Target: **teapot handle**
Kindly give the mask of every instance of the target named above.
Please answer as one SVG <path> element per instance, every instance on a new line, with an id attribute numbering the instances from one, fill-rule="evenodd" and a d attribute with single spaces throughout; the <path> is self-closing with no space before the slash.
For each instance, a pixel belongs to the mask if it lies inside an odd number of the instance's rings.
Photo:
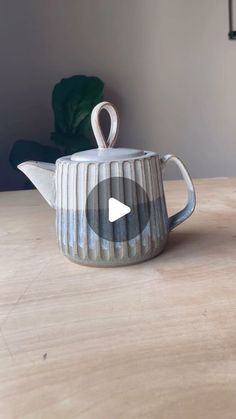
<path id="1" fill-rule="evenodd" d="M 180 211 L 169 218 L 169 231 L 170 231 L 190 217 L 194 210 L 196 205 L 196 196 L 193 183 L 189 173 L 183 163 L 180 159 L 173 155 L 167 155 L 164 156 L 160 159 L 162 171 L 168 162 L 172 161 L 176 163 L 180 170 L 187 187 L 187 191 L 188 195 L 187 202 L 186 206 Z"/>

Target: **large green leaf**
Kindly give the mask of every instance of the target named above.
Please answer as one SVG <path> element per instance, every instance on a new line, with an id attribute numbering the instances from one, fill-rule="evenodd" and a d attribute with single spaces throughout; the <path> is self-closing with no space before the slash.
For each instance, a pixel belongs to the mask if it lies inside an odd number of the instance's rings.
<path id="1" fill-rule="evenodd" d="M 52 97 L 52 105 L 54 113 L 55 121 L 55 130 L 67 133 L 66 132 L 68 129 L 67 123 L 68 123 L 67 119 L 67 115 L 65 111 L 66 104 L 70 101 L 72 96 L 76 94 L 78 96 L 77 100 L 80 101 L 82 98 L 83 93 L 86 82 L 87 76 L 73 76 L 71 77 L 62 79 L 59 83 L 56 84 L 53 90 Z"/>
<path id="2" fill-rule="evenodd" d="M 17 165 L 25 161 L 32 160 L 54 163 L 63 154 L 60 149 L 40 144 L 36 142 L 28 140 L 17 140 L 11 150 L 9 157 L 10 162 L 12 167 L 16 169 Z"/>
<path id="3" fill-rule="evenodd" d="M 103 95 L 104 83 L 97 77 L 77 76 L 73 76 L 66 79 L 62 79 L 60 83 L 56 84 L 52 94 L 52 105 L 55 118 L 54 122 L 55 132 L 65 136 L 65 142 L 62 144 L 66 146 L 66 142 L 68 138 L 75 138 L 80 131 L 80 124 L 91 114 L 93 107 L 103 99 Z M 88 133 L 82 132 L 86 137 L 90 132 L 90 126 L 87 124 Z M 56 140 L 57 136 L 53 135 L 51 139 Z"/>
<path id="4" fill-rule="evenodd" d="M 51 134 L 52 138 L 53 141 L 57 144 L 63 146 L 64 150 L 64 154 L 71 154 L 75 152 L 87 150 L 93 148 L 94 148 L 94 146 L 89 138 L 88 138 L 82 134 L 76 135 L 78 136 L 66 137 L 59 132 L 55 132 Z"/>

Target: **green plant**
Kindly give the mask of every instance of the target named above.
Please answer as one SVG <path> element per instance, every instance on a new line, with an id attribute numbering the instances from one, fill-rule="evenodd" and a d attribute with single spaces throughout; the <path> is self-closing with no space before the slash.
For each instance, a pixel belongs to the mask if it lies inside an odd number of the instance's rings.
<path id="1" fill-rule="evenodd" d="M 92 133 L 90 119 L 91 111 L 96 104 L 103 100 L 103 94 L 104 84 L 98 77 L 89 77 L 82 75 L 76 75 L 71 77 L 62 79 L 54 88 L 52 94 L 52 106 L 54 114 L 54 132 L 51 133 L 51 140 L 59 147 L 52 147 L 44 145 L 34 141 L 24 140 L 17 140 L 10 151 L 9 160 L 14 169 L 20 163 L 27 160 L 36 160 L 48 162 L 55 162 L 55 160 L 65 154 L 69 154 L 91 148 L 93 147 Z"/>
<path id="2" fill-rule="evenodd" d="M 74 76 L 63 80 L 55 86 L 52 95 L 52 105 L 55 119 L 54 120 L 55 132 L 52 133 L 51 138 L 57 144 L 63 147 L 66 153 L 70 153 L 81 150 L 86 149 L 91 147 L 91 129 L 90 118 L 91 112 L 95 105 L 102 101 L 103 97 L 103 91 L 104 85 L 102 81 L 96 77 Z"/>

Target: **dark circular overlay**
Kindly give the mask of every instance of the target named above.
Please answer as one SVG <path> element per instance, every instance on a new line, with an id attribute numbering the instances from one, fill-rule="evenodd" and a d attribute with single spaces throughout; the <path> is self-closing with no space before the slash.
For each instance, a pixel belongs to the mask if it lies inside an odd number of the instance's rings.
<path id="1" fill-rule="evenodd" d="M 142 233 L 148 222 L 150 217 L 150 204 L 147 193 L 145 191 L 139 184 L 128 178 L 122 177 L 112 177 L 98 183 L 91 191 L 87 197 L 86 206 L 86 213 L 87 221 L 92 230 L 101 238 L 114 242 L 121 242 L 133 239 L 138 235 Z M 131 212 L 113 222 L 109 221 L 109 198 L 114 198 L 131 208 Z"/>

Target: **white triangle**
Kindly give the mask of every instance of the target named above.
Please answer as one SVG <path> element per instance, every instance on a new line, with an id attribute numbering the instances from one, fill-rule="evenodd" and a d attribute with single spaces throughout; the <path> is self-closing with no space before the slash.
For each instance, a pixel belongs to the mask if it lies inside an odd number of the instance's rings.
<path id="1" fill-rule="evenodd" d="M 108 217 L 110 222 L 113 222 L 119 219 L 127 214 L 131 212 L 131 208 L 124 204 L 118 200 L 114 198 L 110 198 L 109 200 L 108 211 Z"/>

